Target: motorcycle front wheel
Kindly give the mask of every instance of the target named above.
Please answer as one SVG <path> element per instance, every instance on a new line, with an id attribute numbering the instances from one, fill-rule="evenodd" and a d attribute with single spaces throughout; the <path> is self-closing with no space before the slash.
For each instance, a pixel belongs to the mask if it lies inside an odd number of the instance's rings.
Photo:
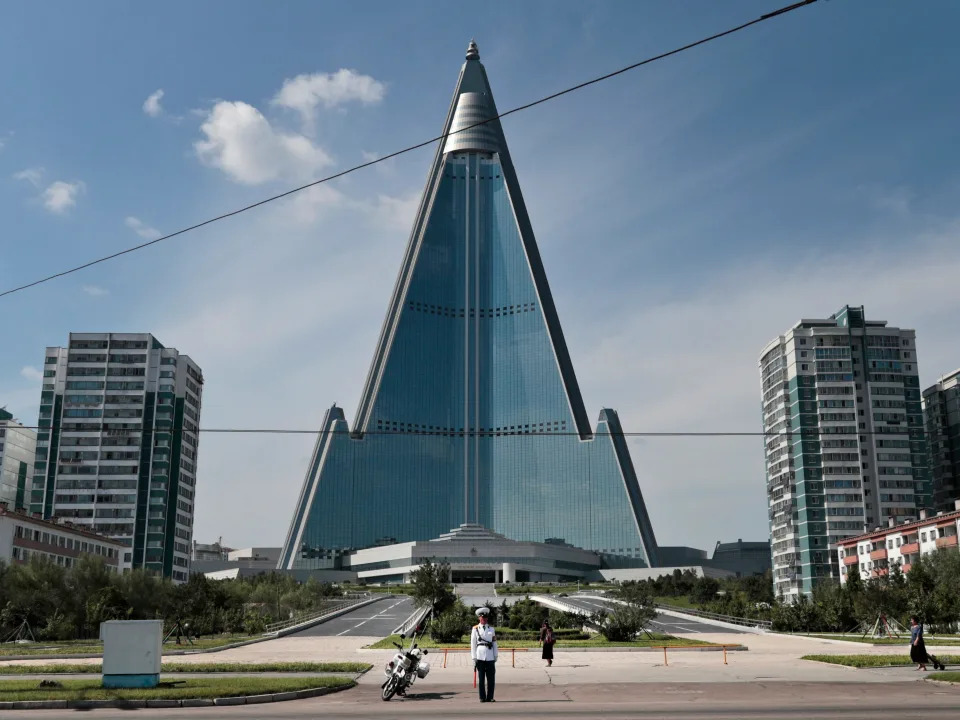
<path id="1" fill-rule="evenodd" d="M 389 701 L 397 691 L 400 680 L 398 676 L 394 675 L 386 681 L 382 689 L 382 697 L 383 701 Z"/>

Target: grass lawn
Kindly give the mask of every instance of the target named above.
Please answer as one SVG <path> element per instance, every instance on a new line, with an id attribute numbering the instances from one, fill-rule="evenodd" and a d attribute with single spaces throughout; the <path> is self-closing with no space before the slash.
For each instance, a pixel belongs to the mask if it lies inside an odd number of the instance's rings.
<path id="1" fill-rule="evenodd" d="M 243 677 L 239 678 L 202 678 L 162 683 L 160 687 L 149 689 L 103 689 L 99 680 L 63 680 L 61 688 L 39 688 L 37 680 L 0 680 L 0 702 L 39 700 L 102 700 L 121 699 L 132 700 L 155 699 L 198 699 L 250 695 L 301 690 L 323 687 L 352 687 L 355 683 L 347 678 L 335 677 L 288 678 Z"/>
<path id="2" fill-rule="evenodd" d="M 284 672 L 289 673 L 297 672 L 322 673 L 363 673 L 372 668 L 371 664 L 352 662 L 320 663 L 298 662 L 266 663 L 251 664 L 229 663 L 200 663 L 196 664 L 176 663 L 163 663 L 161 671 L 165 673 L 232 673 Z M 0 665 L 0 675 L 61 674 L 99 674 L 103 666 L 99 663 L 82 664 L 11 665 Z"/>
<path id="3" fill-rule="evenodd" d="M 937 680 L 954 683 L 960 683 L 960 672 L 956 671 L 948 671 L 946 672 L 936 672 L 926 676 L 929 679 Z"/>
<path id="4" fill-rule="evenodd" d="M 609 642 L 600 634 L 586 640 L 558 640 L 555 647 L 561 650 L 565 647 L 635 647 L 695 645 L 700 646 L 712 646 L 716 644 L 701 641 L 681 639 L 668 635 L 652 633 L 654 639 L 644 636 L 641 640 L 622 642 Z M 421 648 L 470 648 L 470 643 L 467 635 L 458 643 L 438 643 L 434 641 L 428 635 L 417 642 Z M 527 641 L 505 638 L 497 643 L 501 650 L 507 650 L 511 648 L 538 648 L 540 644 L 536 641 Z M 367 647 L 371 649 L 395 649 L 393 642 L 399 642 L 399 635 L 394 635 L 383 639 Z"/>
<path id="5" fill-rule="evenodd" d="M 33 644 L 5 644 L 0 647 L 0 658 L 7 656 L 30 655 L 60 655 L 64 656 L 77 655 L 102 654 L 103 650 L 102 643 L 95 640 L 81 640 L 79 641 L 45 642 Z M 206 650 L 255 639 L 261 639 L 260 635 L 215 635 L 204 636 L 190 644 L 185 641 L 178 645 L 172 640 L 163 644 L 163 652 L 168 653 L 176 651 L 201 650 Z"/>
<path id="6" fill-rule="evenodd" d="M 908 646 L 910 641 L 909 635 L 899 638 L 877 638 L 868 636 L 835 634 L 822 633 L 818 634 L 794 633 L 802 636 L 822 639 L 841 640 L 853 642 L 860 642 L 865 644 L 876 645 Z M 960 637 L 954 636 L 925 636 L 924 639 L 927 646 L 938 646 L 960 645 Z"/>
<path id="7" fill-rule="evenodd" d="M 699 605 L 690 601 L 688 597 L 684 596 L 674 597 L 658 597 L 653 598 L 656 604 L 661 605 L 677 607 L 682 608 L 699 610 Z"/>
<path id="8" fill-rule="evenodd" d="M 858 668 L 870 668 L 906 665 L 913 665 L 908 653 L 894 655 L 806 655 L 800 659 L 834 664 Z M 945 665 L 960 665 L 960 656 L 950 656 L 937 656 Z"/>

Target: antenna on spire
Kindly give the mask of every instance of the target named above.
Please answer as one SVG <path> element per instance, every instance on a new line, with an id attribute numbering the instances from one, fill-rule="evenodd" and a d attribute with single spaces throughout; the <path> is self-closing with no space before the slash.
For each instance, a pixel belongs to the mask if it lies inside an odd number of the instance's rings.
<path id="1" fill-rule="evenodd" d="M 469 44 L 466 54 L 466 60 L 479 60 L 479 52 L 478 47 L 474 39 L 472 39 Z"/>

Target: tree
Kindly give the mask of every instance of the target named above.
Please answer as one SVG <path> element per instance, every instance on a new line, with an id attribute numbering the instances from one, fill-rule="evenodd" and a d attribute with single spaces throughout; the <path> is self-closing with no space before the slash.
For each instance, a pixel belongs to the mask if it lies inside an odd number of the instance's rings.
<path id="1" fill-rule="evenodd" d="M 470 610 L 459 599 L 455 599 L 447 609 L 432 619 L 430 626 L 430 636 L 436 642 L 444 642 L 448 643 L 459 642 L 464 635 L 469 632 L 472 624 L 472 618 Z"/>
<path id="2" fill-rule="evenodd" d="M 528 630 L 535 630 L 539 629 L 547 618 L 549 613 L 548 609 L 527 597 L 517 602 L 510 608 L 509 627 L 513 629 Z"/>
<path id="3" fill-rule="evenodd" d="M 609 641 L 618 642 L 633 641 L 643 630 L 656 613 L 655 609 L 648 608 L 638 605 L 622 605 L 609 613 L 599 612 L 595 618 L 599 625 L 601 634 Z"/>
<path id="4" fill-rule="evenodd" d="M 453 605 L 456 597 L 448 583 L 450 568 L 448 564 L 443 562 L 434 564 L 431 560 L 427 559 L 413 572 L 411 578 L 413 586 L 412 596 L 417 607 L 431 607 L 436 615 Z"/>
<path id="5" fill-rule="evenodd" d="M 703 605 L 715 600 L 721 585 L 715 578 L 699 577 L 693 584 L 692 590 L 690 596 L 690 601 Z"/>

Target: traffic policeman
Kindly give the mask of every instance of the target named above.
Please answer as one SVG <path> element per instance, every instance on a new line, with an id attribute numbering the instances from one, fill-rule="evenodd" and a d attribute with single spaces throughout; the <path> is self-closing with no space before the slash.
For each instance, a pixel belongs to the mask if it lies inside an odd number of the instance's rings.
<path id="1" fill-rule="evenodd" d="M 478 677 L 479 698 L 481 702 L 494 702 L 495 678 L 495 666 L 498 656 L 498 650 L 495 629 L 488 621 L 490 610 L 486 607 L 481 607 L 476 611 L 479 621 L 471 630 L 471 654 Z"/>

